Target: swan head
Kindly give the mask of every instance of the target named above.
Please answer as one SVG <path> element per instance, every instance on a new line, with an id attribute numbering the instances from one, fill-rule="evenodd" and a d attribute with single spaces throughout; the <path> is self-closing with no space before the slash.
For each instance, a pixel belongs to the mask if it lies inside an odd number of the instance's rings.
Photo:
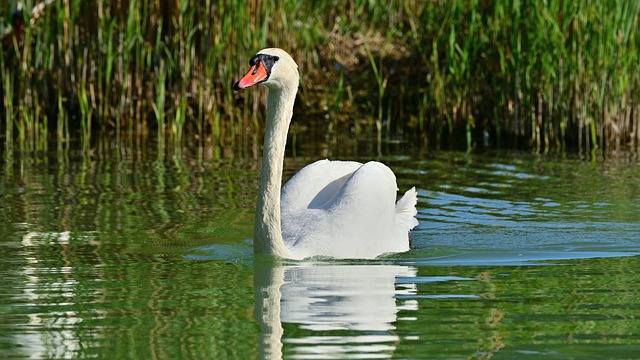
<path id="1" fill-rule="evenodd" d="M 284 50 L 277 48 L 266 48 L 258 52 L 249 62 L 250 70 L 239 80 L 233 85 L 233 89 L 237 91 L 259 84 L 263 84 L 269 88 L 277 90 L 289 89 L 297 91 L 299 80 L 298 67 L 292 57 Z"/>

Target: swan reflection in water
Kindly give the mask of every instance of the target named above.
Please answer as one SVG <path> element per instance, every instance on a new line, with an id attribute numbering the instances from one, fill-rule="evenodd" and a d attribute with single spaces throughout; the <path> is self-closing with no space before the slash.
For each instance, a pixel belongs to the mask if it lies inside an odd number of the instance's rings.
<path id="1" fill-rule="evenodd" d="M 385 358 L 391 354 L 400 339 L 394 332 L 396 321 L 413 319 L 409 317 L 399 318 L 397 313 L 402 310 L 417 310 L 416 299 L 398 300 L 398 296 L 405 298 L 416 294 L 416 285 L 410 281 L 402 281 L 396 284 L 397 278 L 414 278 L 418 270 L 412 266 L 302 263 L 287 265 L 256 265 L 254 278 L 255 316 L 261 327 L 261 342 L 260 346 L 262 358 L 271 359 L 282 358 L 284 343 L 287 347 L 287 357 L 311 357 L 330 358 L 359 357 L 357 354 Z M 284 335 L 284 324 L 294 324 L 298 330 L 294 337 Z"/>

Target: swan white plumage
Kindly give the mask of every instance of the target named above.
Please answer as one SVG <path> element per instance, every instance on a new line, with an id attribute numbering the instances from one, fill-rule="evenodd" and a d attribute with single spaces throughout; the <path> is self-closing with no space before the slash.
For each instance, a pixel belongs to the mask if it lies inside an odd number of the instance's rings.
<path id="1" fill-rule="evenodd" d="M 262 170 L 256 212 L 254 236 L 254 249 L 255 253 L 266 252 L 282 258 L 301 259 L 316 256 L 324 256 L 343 259 L 349 258 L 370 259 L 386 253 L 409 251 L 409 231 L 418 224 L 416 206 L 417 200 L 416 189 L 411 187 L 396 204 L 397 187 L 395 175 L 386 165 L 374 161 L 363 164 L 351 161 L 337 161 L 321 160 L 304 167 L 285 184 L 281 186 L 285 146 L 299 83 L 298 66 L 289 54 L 281 49 L 270 48 L 259 51 L 251 60 L 249 72 L 233 85 L 235 91 L 263 83 L 268 88 L 267 109 Z"/>

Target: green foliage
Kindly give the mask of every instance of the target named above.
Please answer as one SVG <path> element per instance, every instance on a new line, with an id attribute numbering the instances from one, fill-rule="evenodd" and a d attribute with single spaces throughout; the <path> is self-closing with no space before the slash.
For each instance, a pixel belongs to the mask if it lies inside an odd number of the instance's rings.
<path id="1" fill-rule="evenodd" d="M 409 27 L 408 35 L 419 54 L 423 66 L 428 70 L 417 94 L 420 124 L 430 117 L 432 122 L 442 122 L 449 131 L 466 128 L 476 140 L 488 133 L 495 133 L 494 138 L 508 137 L 515 142 L 522 141 L 538 150 L 563 149 L 568 143 L 586 150 L 605 147 L 618 148 L 622 145 L 638 146 L 640 110 L 637 104 L 640 69 L 638 30 L 640 3 L 633 1 L 609 2 L 531 1 L 513 0 L 509 1 L 474 1 L 426 2 L 415 5 L 412 11 L 407 11 Z M 421 93 L 426 93 L 430 101 L 428 106 L 421 105 Z"/>
<path id="2" fill-rule="evenodd" d="M 36 137 L 29 133 L 43 128 L 45 118 L 56 119 L 53 123 L 59 142 L 69 141 L 78 129 L 89 142 L 91 132 L 109 130 L 119 139 L 124 128 L 129 136 L 154 130 L 172 137 L 175 146 L 183 146 L 183 130 L 197 132 L 201 143 L 226 144 L 242 141 L 248 129 L 259 134 L 262 92 L 233 93 L 231 85 L 246 69 L 249 58 L 260 48 L 273 45 L 289 50 L 300 65 L 303 89 L 296 113 L 316 127 L 327 117 L 331 119 L 330 131 L 338 134 L 361 130 L 415 138 L 438 145 L 464 144 L 469 148 L 482 141 L 509 141 L 508 146 L 524 146 L 543 151 L 578 147 L 585 150 L 640 146 L 640 40 L 638 33 L 640 6 L 639 1 L 593 2 L 510 0 L 436 1 L 420 2 L 359 0 L 354 2 L 238 1 L 113 2 L 109 1 L 84 2 L 77 0 L 49 2 L 36 13 L 26 8 L 23 15 L 28 25 L 23 31 L 10 25 L 11 2 L 1 5 L 7 35 L 3 36 L 3 98 L 1 110 L 5 133 L 27 142 Z"/>

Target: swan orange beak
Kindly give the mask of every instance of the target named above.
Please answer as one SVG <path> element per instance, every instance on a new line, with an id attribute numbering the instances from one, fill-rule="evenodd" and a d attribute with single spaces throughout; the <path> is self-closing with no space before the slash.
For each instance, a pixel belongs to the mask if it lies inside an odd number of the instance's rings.
<path id="1" fill-rule="evenodd" d="M 269 74 L 267 70 L 260 60 L 242 77 L 242 78 L 233 85 L 233 89 L 236 91 L 247 88 L 265 81 L 269 78 Z"/>

